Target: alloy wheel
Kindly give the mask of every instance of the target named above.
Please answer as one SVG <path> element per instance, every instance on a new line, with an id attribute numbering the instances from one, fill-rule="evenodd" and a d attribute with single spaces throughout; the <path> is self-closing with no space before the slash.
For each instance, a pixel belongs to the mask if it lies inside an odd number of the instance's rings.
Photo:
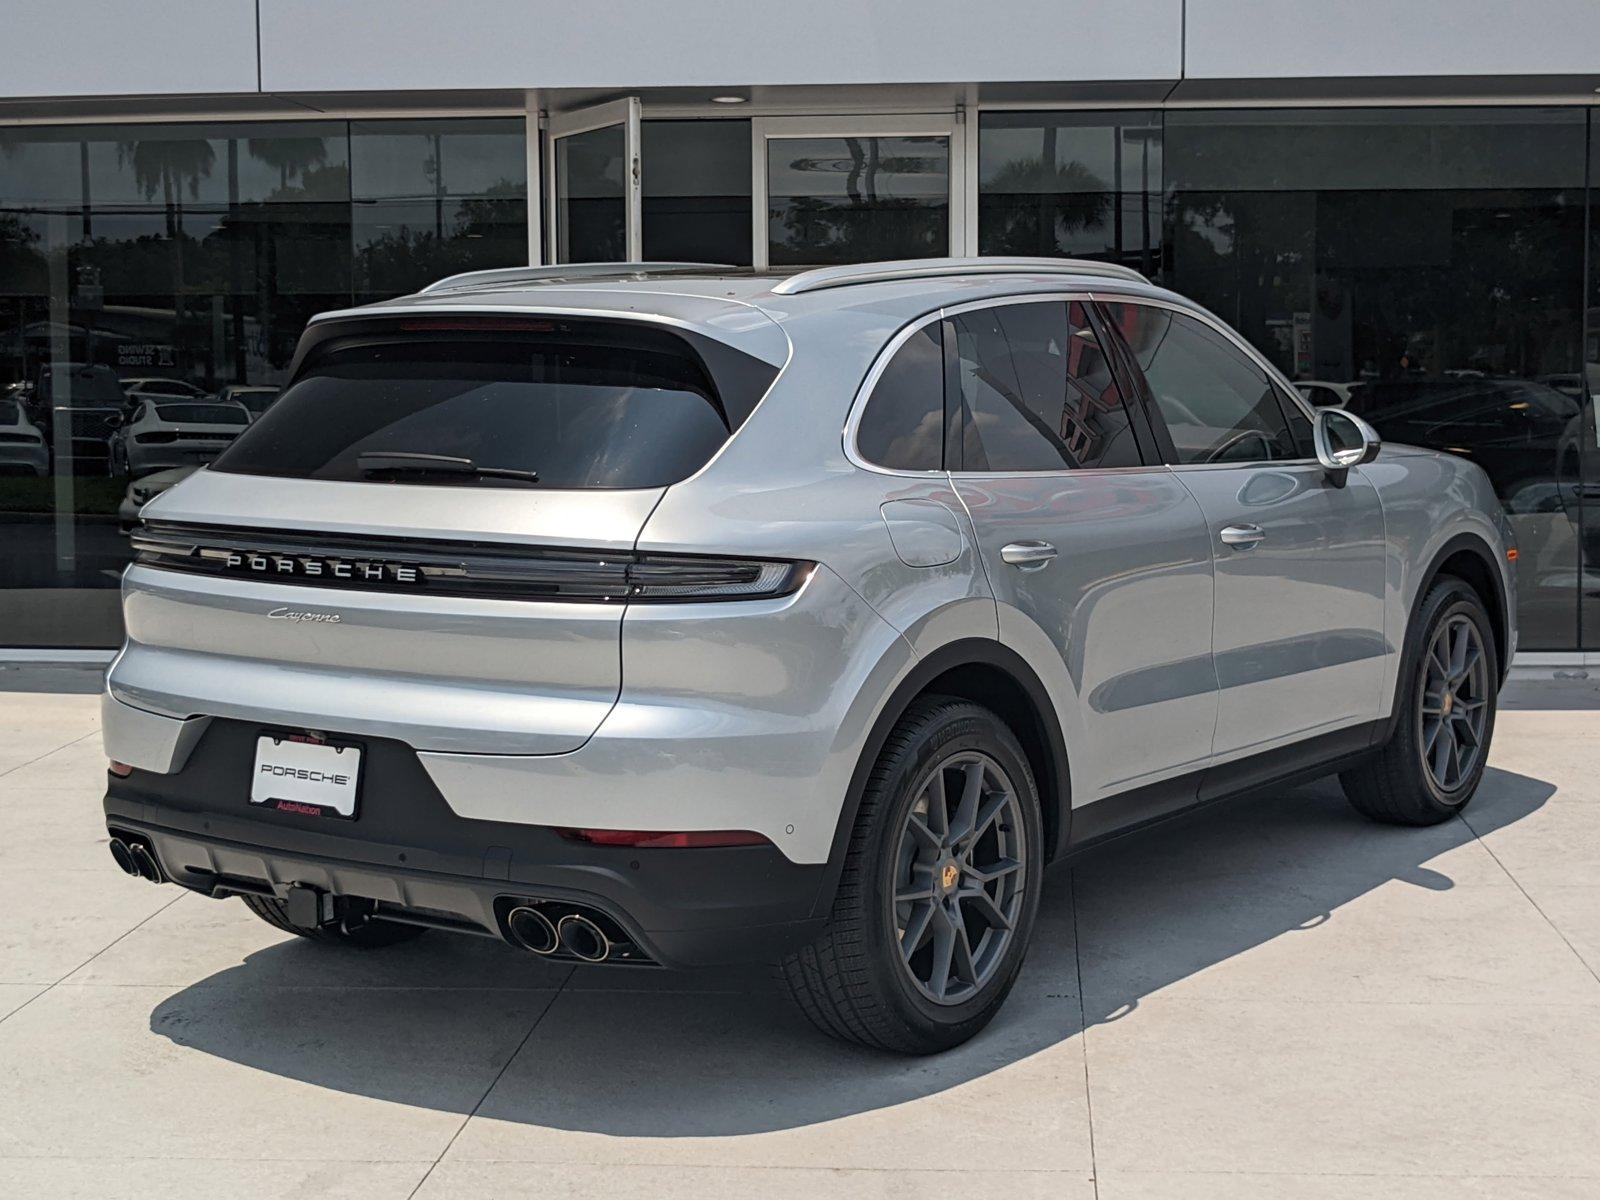
<path id="1" fill-rule="evenodd" d="M 994 759 L 979 751 L 962 751 L 947 757 L 924 776 L 900 832 L 894 862 L 892 914 L 900 962 L 909 980 L 925 998 L 943 1006 L 968 1001 L 994 977 L 1007 953 L 1023 910 L 1026 863 L 1025 824 L 1011 779 Z"/>
<path id="2" fill-rule="evenodd" d="M 1448 793 L 1460 787 L 1472 774 L 1483 751 L 1489 708 L 1487 657 L 1478 627 L 1467 615 L 1455 615 L 1444 621 L 1432 635 L 1424 661 L 1418 700 L 1420 749 L 1425 767 L 1437 788 Z"/>

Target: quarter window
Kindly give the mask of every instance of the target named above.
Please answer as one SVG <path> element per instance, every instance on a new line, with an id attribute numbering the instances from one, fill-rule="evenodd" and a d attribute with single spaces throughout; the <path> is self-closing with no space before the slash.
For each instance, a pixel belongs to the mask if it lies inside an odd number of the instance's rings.
<path id="1" fill-rule="evenodd" d="M 944 435 L 944 372 L 940 324 L 935 320 L 917 331 L 900 347 L 878 379 L 857 430 L 857 448 L 863 457 L 874 464 L 897 470 L 932 471 L 941 470 Z"/>
<path id="2" fill-rule="evenodd" d="M 952 318 L 962 412 L 963 469 L 969 471 L 1035 471 L 1132 466 L 1142 463 L 1122 397 L 1081 302 L 1034 302 L 978 309 Z"/>
<path id="3" fill-rule="evenodd" d="M 1107 312 L 1132 349 L 1172 439 L 1179 463 L 1243 462 L 1293 459 L 1302 456 L 1270 379 L 1232 343 L 1198 319 L 1153 305 L 1108 304 Z"/>

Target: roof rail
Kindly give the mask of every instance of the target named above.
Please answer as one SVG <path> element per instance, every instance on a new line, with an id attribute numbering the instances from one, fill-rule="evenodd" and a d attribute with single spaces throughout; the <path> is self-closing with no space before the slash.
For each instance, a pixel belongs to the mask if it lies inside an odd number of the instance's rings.
<path id="1" fill-rule="evenodd" d="M 1090 275 L 1145 282 L 1145 277 L 1131 268 L 1112 263 L 1066 258 L 994 256 L 990 257 L 943 258 L 887 261 L 823 268 L 802 272 L 781 281 L 771 289 L 776 294 L 795 295 L 837 287 L 867 283 L 961 276 L 1012 274 Z"/>
<path id="2" fill-rule="evenodd" d="M 721 264 L 681 262 L 608 262 L 566 264 L 538 267 L 518 267 L 475 271 L 449 276 L 422 288 L 418 294 L 429 294 L 478 288 L 526 285 L 542 285 L 589 279 L 701 273 L 739 269 Z"/>

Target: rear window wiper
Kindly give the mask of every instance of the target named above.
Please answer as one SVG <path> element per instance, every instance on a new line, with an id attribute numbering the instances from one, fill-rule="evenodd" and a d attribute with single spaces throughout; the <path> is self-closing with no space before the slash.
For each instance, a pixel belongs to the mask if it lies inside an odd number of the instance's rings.
<path id="1" fill-rule="evenodd" d="M 540 482 L 536 471 L 478 465 L 470 458 L 435 454 L 392 451 L 376 451 L 358 454 L 357 467 L 365 475 L 452 475 L 475 478 L 512 480 L 532 484 Z"/>

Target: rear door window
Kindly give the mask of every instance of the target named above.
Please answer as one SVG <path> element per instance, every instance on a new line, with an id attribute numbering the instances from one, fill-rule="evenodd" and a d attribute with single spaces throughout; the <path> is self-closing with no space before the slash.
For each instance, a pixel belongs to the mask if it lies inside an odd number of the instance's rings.
<path id="1" fill-rule="evenodd" d="M 1135 466 L 1143 464 L 1123 399 L 1081 302 L 1043 301 L 982 308 L 951 318 L 961 405 L 963 471 L 1038 471 Z"/>
<path id="2" fill-rule="evenodd" d="M 314 350 L 294 380 L 213 466 L 223 472 L 303 478 L 438 485 L 590 489 L 658 487 L 681 481 L 702 467 L 730 437 L 740 417 L 754 405 L 749 395 L 727 406 L 704 360 L 687 341 L 667 331 L 613 322 L 536 321 L 521 330 L 476 333 L 440 331 L 337 338 Z M 722 346 L 717 359 L 745 391 L 763 392 L 777 369 Z"/>

